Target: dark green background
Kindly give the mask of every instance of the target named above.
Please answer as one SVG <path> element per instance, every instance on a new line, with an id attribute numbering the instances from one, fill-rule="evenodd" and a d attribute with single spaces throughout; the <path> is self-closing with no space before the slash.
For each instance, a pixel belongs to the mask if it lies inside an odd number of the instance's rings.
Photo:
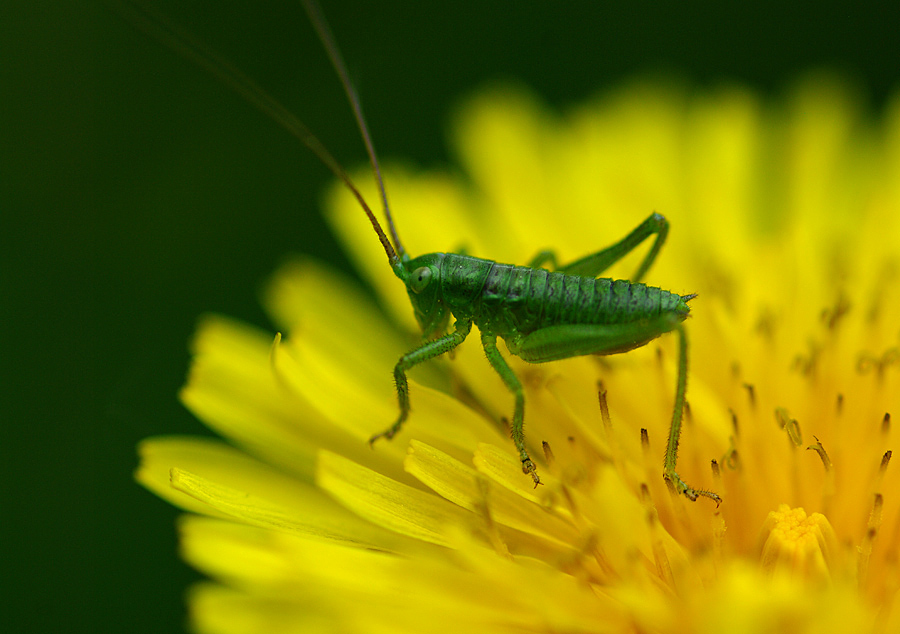
<path id="1" fill-rule="evenodd" d="M 0 413 L 2 628 L 9 632 L 83 631 L 178 632 L 184 623 L 183 589 L 196 576 L 177 559 L 172 509 L 132 483 L 136 443 L 144 436 L 175 432 L 206 433 L 175 401 L 188 361 L 186 346 L 198 314 L 216 310 L 266 326 L 256 300 L 259 285 L 287 253 L 304 251 L 345 264 L 317 215 L 317 199 L 329 176 L 303 147 L 213 79 L 95 3 L 5 1 L 0 6 L 0 327 Z M 552 105 L 570 104 L 638 71 L 675 71 L 700 85 L 735 79 L 775 95 L 800 71 L 827 65 L 854 76 L 874 112 L 898 82 L 897 15 L 879 11 L 773 2 L 726 8 L 681 0 L 607 5 L 597 2 L 341 2 L 324 6 L 358 83 L 380 153 L 433 165 L 447 162 L 443 127 L 453 102 L 489 80 L 514 77 L 532 87 Z M 365 157 L 332 71 L 300 10 L 293 2 L 243 3 L 220 1 L 160 4 L 160 12 L 199 36 L 286 102 L 347 165 L 355 165 Z"/>

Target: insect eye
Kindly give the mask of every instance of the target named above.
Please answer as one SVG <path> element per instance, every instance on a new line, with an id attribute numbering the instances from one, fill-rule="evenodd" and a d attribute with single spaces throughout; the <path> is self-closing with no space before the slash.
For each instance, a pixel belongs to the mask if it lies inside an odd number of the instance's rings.
<path id="1" fill-rule="evenodd" d="M 429 284 L 432 278 L 432 270 L 428 267 L 421 267 L 413 271 L 410 283 L 410 289 L 415 293 L 419 293 L 425 289 Z"/>

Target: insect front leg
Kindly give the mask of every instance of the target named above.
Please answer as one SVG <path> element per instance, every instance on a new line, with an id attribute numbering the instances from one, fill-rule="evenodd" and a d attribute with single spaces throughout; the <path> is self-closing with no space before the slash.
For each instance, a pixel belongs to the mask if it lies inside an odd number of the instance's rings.
<path id="1" fill-rule="evenodd" d="M 484 350 L 489 362 L 502 379 L 515 398 L 515 406 L 511 433 L 512 438 L 520 456 L 523 472 L 531 476 L 536 487 L 541 483 L 534 464 L 531 460 L 525 445 L 524 427 L 524 393 L 521 382 L 503 358 L 497 347 L 497 336 L 490 333 L 482 332 L 481 337 Z"/>
<path id="2" fill-rule="evenodd" d="M 400 413 L 395 423 L 384 431 L 373 435 L 369 440 L 369 444 L 373 445 L 376 440 L 382 437 L 390 439 L 399 432 L 409 413 L 410 409 L 409 389 L 406 372 L 413 367 L 421 363 L 428 361 L 454 349 L 465 340 L 471 330 L 472 323 L 457 321 L 454 325 L 455 331 L 435 340 L 426 342 L 421 346 L 403 355 L 395 366 L 394 375 L 400 409 Z"/>
<path id="3" fill-rule="evenodd" d="M 649 269 L 664 244 L 668 231 L 668 222 L 661 214 L 653 213 L 627 236 L 616 244 L 564 266 L 557 266 L 555 253 L 551 251 L 542 251 L 536 255 L 530 264 L 533 269 L 550 262 L 554 270 L 568 274 L 590 277 L 597 277 L 613 264 L 628 254 L 650 236 L 656 234 L 656 240 L 630 281 L 639 282 Z"/>

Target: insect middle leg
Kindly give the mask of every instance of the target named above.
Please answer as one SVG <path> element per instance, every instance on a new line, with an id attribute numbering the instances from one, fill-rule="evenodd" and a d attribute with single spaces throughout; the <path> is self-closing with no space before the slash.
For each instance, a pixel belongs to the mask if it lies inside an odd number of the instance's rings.
<path id="1" fill-rule="evenodd" d="M 668 222 L 661 214 L 653 213 L 628 235 L 616 244 L 584 257 L 564 266 L 557 266 L 555 253 L 551 251 L 541 251 L 529 265 L 535 269 L 545 263 L 550 263 L 556 271 L 568 274 L 592 277 L 597 277 L 610 266 L 628 254 L 650 236 L 655 234 L 657 238 L 630 281 L 639 282 L 649 269 L 664 244 L 668 231 Z"/>
<path id="2" fill-rule="evenodd" d="M 384 431 L 370 437 L 369 442 L 370 446 L 378 439 L 382 437 L 390 439 L 399 432 L 409 413 L 410 409 L 409 389 L 406 372 L 414 366 L 437 357 L 454 349 L 463 342 L 471 330 L 472 323 L 456 321 L 454 331 L 435 340 L 426 342 L 421 346 L 403 355 L 395 366 L 394 371 L 394 376 L 400 410 L 400 414 L 394 424 Z"/>
<path id="3" fill-rule="evenodd" d="M 482 332 L 481 338 L 486 357 L 494 369 L 500 376 L 509 390 L 514 395 L 515 403 L 511 432 L 512 438 L 520 456 L 523 472 L 531 476 L 536 487 L 541 483 L 534 464 L 531 460 L 525 445 L 524 427 L 524 392 L 521 382 L 506 362 L 499 351 L 496 342 L 498 337 L 490 333 Z"/>

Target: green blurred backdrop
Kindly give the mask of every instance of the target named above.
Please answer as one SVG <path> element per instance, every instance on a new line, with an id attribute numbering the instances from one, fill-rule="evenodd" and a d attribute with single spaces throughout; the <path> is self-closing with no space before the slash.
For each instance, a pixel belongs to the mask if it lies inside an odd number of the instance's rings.
<path id="1" fill-rule="evenodd" d="M 180 632 L 184 623 L 183 591 L 195 575 L 177 560 L 173 509 L 132 483 L 136 443 L 144 436 L 169 433 L 207 433 L 175 400 L 188 362 L 186 347 L 198 314 L 215 310 L 268 326 L 256 300 L 259 286 L 285 255 L 304 251 L 346 267 L 343 256 L 318 217 L 318 200 L 329 174 L 288 135 L 207 75 L 98 4 L 7 0 L 0 4 L 0 382 L 0 495 L 3 631 Z M 640 71 L 673 72 L 700 85 L 735 79 L 774 96 L 802 70 L 835 67 L 856 80 L 867 106 L 876 113 L 900 80 L 896 10 L 778 2 L 752 3 L 628 2 L 362 2 L 322 1 L 359 87 L 377 146 L 384 157 L 403 157 L 427 166 L 446 164 L 445 124 L 454 102 L 488 81 L 512 77 L 531 87 L 551 105 L 566 106 Z M 301 10 L 294 2 L 205 2 L 160 2 L 158 11 L 204 40 L 286 102 L 348 166 L 365 158 L 340 88 Z"/>

